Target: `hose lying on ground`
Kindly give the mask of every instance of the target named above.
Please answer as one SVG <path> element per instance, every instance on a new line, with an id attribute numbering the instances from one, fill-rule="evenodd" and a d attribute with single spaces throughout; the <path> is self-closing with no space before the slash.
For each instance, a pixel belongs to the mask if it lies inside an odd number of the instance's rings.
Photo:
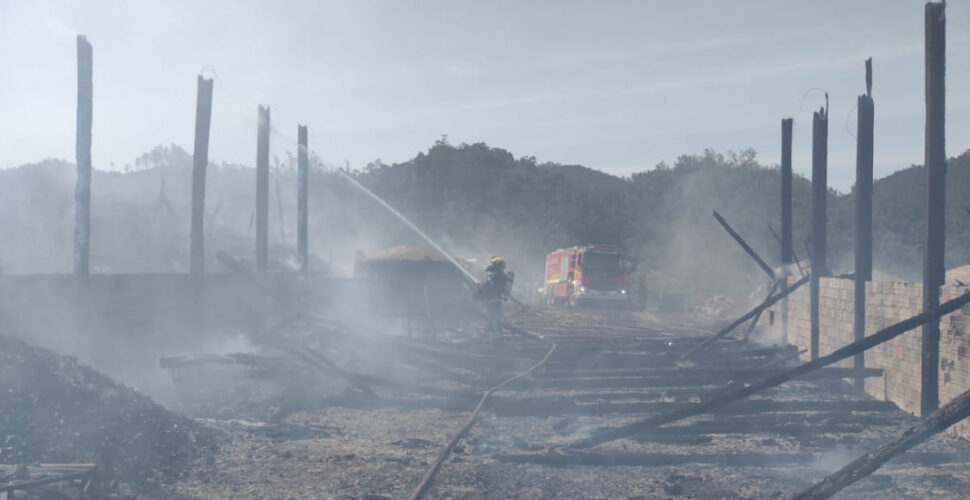
<path id="1" fill-rule="evenodd" d="M 455 446 L 470 430 L 488 398 L 495 392 L 515 381 L 527 376 L 547 362 L 556 349 L 556 345 L 554 341 L 549 350 L 543 358 L 527 370 L 511 377 L 484 392 L 481 399 L 466 422 L 443 450 L 410 497 L 411 500 L 417 500 L 423 497 L 430 487 L 435 476 Z"/>

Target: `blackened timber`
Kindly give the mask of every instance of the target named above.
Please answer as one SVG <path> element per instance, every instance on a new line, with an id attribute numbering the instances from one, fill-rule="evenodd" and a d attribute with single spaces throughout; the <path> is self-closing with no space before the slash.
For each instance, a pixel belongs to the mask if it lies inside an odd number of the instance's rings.
<path id="1" fill-rule="evenodd" d="M 590 452 L 503 454 L 492 455 L 493 459 L 502 462 L 524 464 L 537 464 L 555 467 L 589 467 L 632 466 L 647 467 L 674 466 L 692 464 L 709 464 L 732 467 L 776 467 L 784 465 L 802 465 L 817 464 L 819 459 L 817 455 L 812 453 L 770 453 L 748 452 L 713 453 L 654 453 L 632 452 L 612 450 L 608 452 Z M 937 464 L 947 463 L 958 464 L 965 462 L 963 457 L 946 454 L 923 452 L 904 457 L 900 463 L 923 465 L 930 463 Z M 676 443 L 703 444 L 711 441 L 697 439 L 690 441 L 683 439 L 676 439 L 677 435 L 657 435 L 647 437 L 644 441 Z M 844 432 L 856 432 L 857 427 L 847 427 Z M 804 434 L 793 434 L 797 438 L 805 438 Z M 786 434 L 785 429 L 779 429 L 779 433 Z M 826 432 L 839 431 L 835 429 Z"/>
<path id="2" fill-rule="evenodd" d="M 782 384 L 823 367 L 833 364 L 888 341 L 931 320 L 936 319 L 959 309 L 970 303 L 970 293 L 966 293 L 941 305 L 933 311 L 926 311 L 883 329 L 861 340 L 843 347 L 825 356 L 814 359 L 801 365 L 751 384 L 735 391 L 719 394 L 706 401 L 692 405 L 684 409 L 652 417 L 623 426 L 594 429 L 590 436 L 571 444 L 570 448 L 586 448 L 640 433 L 699 414 L 709 412 L 759 392 Z"/>
<path id="3" fill-rule="evenodd" d="M 555 467 L 626 466 L 650 467 L 673 466 L 691 464 L 714 464 L 731 467 L 755 467 L 808 464 L 818 461 L 815 455 L 807 453 L 778 453 L 734 452 L 721 454 L 703 453 L 638 453 L 611 451 L 607 453 L 573 452 L 565 454 L 560 453 L 538 454 L 495 454 L 494 459 L 502 462 L 518 464 L 537 464 Z"/>
<path id="4" fill-rule="evenodd" d="M 521 383 L 518 387 L 539 388 L 588 389 L 604 388 L 685 387 L 714 386 L 729 381 L 748 381 L 755 380 L 780 372 L 779 368 L 771 369 L 742 371 L 738 370 L 732 371 L 726 370 L 722 373 L 702 372 L 693 374 L 690 369 L 686 369 L 665 374 L 648 374 L 627 376 L 623 375 L 617 376 L 600 375 L 563 378 L 548 378 L 534 379 Z M 879 369 L 868 369 L 860 373 L 853 368 L 836 367 L 829 370 L 820 370 L 807 375 L 803 379 L 819 380 L 824 379 L 842 379 L 853 375 L 873 377 L 882 376 L 883 372 Z"/>
<path id="5" fill-rule="evenodd" d="M 787 268 L 794 260 L 792 224 L 792 138 L 793 118 L 782 119 L 781 193 L 781 236 L 780 240 L 781 250 L 781 265 Z M 781 308 L 782 341 L 787 344 L 788 334 L 788 300 L 784 298 Z"/>
<path id="6" fill-rule="evenodd" d="M 270 129 L 270 107 L 259 106 L 258 114 L 257 159 L 257 184 L 256 193 L 257 197 L 256 218 L 256 271 L 261 273 L 267 271 L 268 253 L 269 181 L 269 151 Z"/>
<path id="7" fill-rule="evenodd" d="M 744 341 L 747 342 L 751 334 L 757 326 L 758 322 L 763 311 L 759 311 L 750 322 L 749 327 L 744 336 Z M 781 280 L 775 280 L 766 297 L 765 300 L 769 300 L 782 282 Z"/>
<path id="8" fill-rule="evenodd" d="M 95 473 L 95 468 L 75 471 L 34 479 L 22 480 L 17 480 L 4 484 L 0 484 L 0 493 L 4 493 L 5 499 L 7 494 L 13 494 L 18 490 L 22 490 L 26 491 L 53 483 L 85 479 L 91 478 Z"/>
<path id="9" fill-rule="evenodd" d="M 794 263 L 799 272 L 799 274 L 804 275 L 804 272 L 799 263 L 797 253 L 792 250 L 791 253 L 791 257 L 792 263 Z M 782 240 L 774 230 L 772 226 L 768 225 L 769 230 L 775 239 L 781 246 Z"/>
<path id="10" fill-rule="evenodd" d="M 945 280 L 944 259 L 945 227 L 945 85 L 945 3 L 927 3 L 925 7 L 925 88 L 926 110 L 925 143 L 926 194 L 924 254 L 923 267 L 923 310 L 933 310 L 939 303 L 939 290 Z M 926 324 L 923 329 L 922 346 L 921 415 L 927 415 L 939 407 L 938 385 L 939 381 L 939 347 L 940 333 L 938 320 Z"/>
<path id="11" fill-rule="evenodd" d="M 853 329 L 855 342 L 865 337 L 866 301 L 866 283 L 872 279 L 872 248 L 873 174 L 874 104 L 871 95 L 871 58 L 865 62 L 867 94 L 858 97 L 856 180 L 856 208 L 855 266 L 854 285 L 854 318 Z M 854 367 L 858 369 L 864 368 L 864 353 L 858 353 L 854 359 Z M 855 377 L 855 388 L 864 391 L 864 378 Z"/>
<path id="12" fill-rule="evenodd" d="M 713 216 L 732 237 L 745 251 L 748 255 L 752 257 L 765 273 L 770 277 L 774 279 L 776 277 L 774 271 L 767 264 L 747 243 L 727 222 L 717 211 L 713 211 Z"/>
<path id="13" fill-rule="evenodd" d="M 637 367 L 615 368 L 571 368 L 567 369 L 557 368 L 549 368 L 531 378 L 531 382 L 540 383 L 544 380 L 569 380 L 634 378 L 677 379 L 695 377 L 699 378 L 706 377 L 723 381 L 762 378 L 777 373 L 780 369 L 776 367 L 758 368 L 752 368 L 730 365 L 719 365 L 705 364 L 688 368 L 676 367 Z M 854 368 L 840 367 L 831 367 L 819 371 L 826 374 L 821 378 L 844 378 L 850 376 Z M 877 368 L 867 368 L 864 373 L 868 376 L 882 376 L 884 370 Z"/>
<path id="14" fill-rule="evenodd" d="M 213 91 L 213 79 L 204 79 L 200 74 L 197 80 L 197 101 L 195 127 L 195 138 L 193 154 L 193 171 L 192 194 L 190 247 L 190 273 L 198 283 L 202 283 L 204 272 L 204 231 L 206 171 L 207 167 Z"/>
<path id="15" fill-rule="evenodd" d="M 75 212 L 73 269 L 74 275 L 83 280 L 89 275 L 90 224 L 91 176 L 92 169 L 91 160 L 93 109 L 93 48 L 83 35 L 78 35 L 77 40 L 77 103 L 76 126 L 76 159 L 77 171 L 75 193 Z"/>
<path id="16" fill-rule="evenodd" d="M 900 437 L 864 455 L 795 497 L 803 500 L 828 498 L 853 483 L 869 475 L 895 456 L 899 455 L 966 418 L 970 415 L 970 390 L 962 394 L 905 431 Z"/>
<path id="17" fill-rule="evenodd" d="M 812 190 L 812 213 L 810 305 L 810 353 L 811 359 L 817 359 L 819 355 L 819 345 L 820 327 L 819 323 L 820 291 L 819 278 L 828 275 L 826 258 L 827 222 L 827 154 L 828 110 L 824 107 L 813 114 Z"/>
<path id="18" fill-rule="evenodd" d="M 750 311 L 699 344 L 695 346 L 680 357 L 681 360 L 686 358 L 696 351 L 701 349 L 718 339 L 729 333 L 735 328 L 773 305 L 790 294 L 807 281 L 809 280 L 809 276 L 805 276 L 783 290 L 777 295 L 770 297 Z"/>
<path id="19" fill-rule="evenodd" d="M 308 153 L 308 133 L 306 125 L 298 125 L 298 180 L 297 185 L 298 211 L 297 246 L 300 271 L 306 273 L 308 269 L 308 186 L 309 176 Z"/>
<path id="20" fill-rule="evenodd" d="M 276 193 L 278 213 L 278 220 L 280 231 L 280 241 L 282 242 L 286 240 L 284 219 L 283 212 L 283 205 L 281 192 L 278 175 L 275 180 Z"/>

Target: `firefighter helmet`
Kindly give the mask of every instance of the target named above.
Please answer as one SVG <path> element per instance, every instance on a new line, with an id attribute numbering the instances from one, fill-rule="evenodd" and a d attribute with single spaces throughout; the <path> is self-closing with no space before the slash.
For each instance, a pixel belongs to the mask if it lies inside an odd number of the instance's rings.
<path id="1" fill-rule="evenodd" d="M 504 259 L 498 256 L 494 256 L 489 260 L 490 264 L 500 268 L 504 268 L 505 264 L 505 263 Z"/>

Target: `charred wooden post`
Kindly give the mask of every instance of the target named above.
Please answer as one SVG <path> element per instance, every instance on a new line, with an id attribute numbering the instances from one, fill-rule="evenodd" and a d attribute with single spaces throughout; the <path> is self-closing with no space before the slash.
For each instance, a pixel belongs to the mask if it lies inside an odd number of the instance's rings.
<path id="1" fill-rule="evenodd" d="M 967 391 L 907 430 L 896 439 L 862 456 L 795 497 L 800 500 L 818 500 L 830 497 L 839 491 L 859 480 L 865 478 L 895 456 L 899 455 L 966 418 L 970 415 L 970 391 Z"/>
<path id="2" fill-rule="evenodd" d="M 806 276 L 789 286 L 783 289 L 778 295 L 770 296 L 759 305 L 710 337 L 695 346 L 680 357 L 679 360 L 685 359 L 696 351 L 701 349 L 730 332 L 738 326 L 759 314 L 793 292 L 807 281 L 810 277 Z"/>
<path id="3" fill-rule="evenodd" d="M 925 144 L 925 166 L 927 174 L 923 276 L 923 311 L 933 310 L 939 303 L 939 290 L 945 280 L 944 257 L 945 229 L 945 85 L 945 3 L 927 3 L 925 7 L 925 89 L 926 111 Z M 921 414 L 926 415 L 936 410 L 939 405 L 938 385 L 939 381 L 939 346 L 940 334 L 938 321 L 931 321 L 923 327 L 922 350 Z"/>
<path id="4" fill-rule="evenodd" d="M 763 311 L 763 310 L 757 313 L 752 319 L 747 330 L 744 335 L 743 339 L 746 343 L 749 339 L 751 334 L 756 327 Z M 769 300 L 773 295 L 774 293 L 783 282 L 783 280 L 775 280 L 772 286 L 766 296 L 765 301 Z"/>
<path id="5" fill-rule="evenodd" d="M 813 360 L 819 358 L 819 337 L 820 333 L 819 318 L 819 307 L 820 277 L 828 275 L 826 258 L 827 238 L 827 153 L 828 111 L 827 106 L 814 113 L 813 120 L 812 188 L 812 228 L 810 302 L 810 355 Z"/>
<path id="6" fill-rule="evenodd" d="M 792 138 L 793 118 L 782 119 L 782 146 L 781 169 L 781 236 L 780 240 L 781 250 L 781 262 L 783 267 L 788 268 L 794 259 L 792 225 Z M 782 301 L 781 307 L 782 343 L 788 343 L 788 298 Z"/>
<path id="7" fill-rule="evenodd" d="M 932 311 L 926 311 L 890 326 L 860 340 L 843 347 L 831 353 L 748 385 L 735 391 L 718 394 L 706 401 L 666 414 L 659 415 L 618 427 L 610 427 L 595 429 L 589 437 L 571 444 L 569 448 L 586 448 L 640 433 L 699 414 L 708 412 L 747 397 L 763 390 L 777 386 L 823 367 L 839 362 L 890 340 L 929 321 L 935 320 L 970 304 L 970 292 L 948 301 Z"/>
<path id="8" fill-rule="evenodd" d="M 77 67 L 78 71 L 77 86 L 76 143 L 76 158 L 77 172 L 75 194 L 75 214 L 73 268 L 74 275 L 83 280 L 89 275 L 90 234 L 90 194 L 92 169 L 91 160 L 93 109 L 93 48 L 83 35 L 78 35 L 77 40 Z"/>
<path id="9" fill-rule="evenodd" d="M 871 95 L 871 58 L 865 62 L 866 74 L 866 94 L 858 97 L 856 180 L 856 228 L 855 251 L 854 302 L 854 341 L 861 340 L 865 335 L 866 301 L 866 283 L 872 279 L 872 237 L 873 161 L 874 105 Z M 860 353 L 855 356 L 854 367 L 859 370 L 864 369 L 864 354 Z M 854 383 L 857 390 L 864 390 L 864 377 L 856 377 Z"/>
<path id="10" fill-rule="evenodd" d="M 206 171 L 207 167 L 213 91 L 213 79 L 204 79 L 200 74 L 197 80 L 197 102 L 195 128 L 195 139 L 193 155 L 193 171 L 190 248 L 190 273 L 198 284 L 203 284 L 204 268 L 204 230 Z"/>
<path id="11" fill-rule="evenodd" d="M 729 234 L 745 251 L 750 256 L 754 259 L 761 269 L 773 279 L 776 278 L 774 271 L 767 264 L 746 242 L 727 222 L 716 210 L 712 214 L 719 223 Z"/>
<path id="12" fill-rule="evenodd" d="M 799 263 L 799 259 L 796 252 L 793 249 L 790 253 L 792 262 L 795 266 L 799 273 L 800 276 L 806 274 Z M 778 235 L 770 224 L 768 226 L 769 231 L 775 239 L 781 246 L 782 240 Z"/>
<path id="13" fill-rule="evenodd" d="M 286 240 L 284 219 L 282 198 L 281 191 L 279 183 L 279 176 L 277 176 L 275 180 L 276 196 L 277 199 L 278 223 L 280 231 L 280 242 L 285 242 Z"/>
<path id="14" fill-rule="evenodd" d="M 259 106 L 258 112 L 257 163 L 256 169 L 257 179 L 256 193 L 257 197 L 256 222 L 256 256 L 255 267 L 256 271 L 261 273 L 267 271 L 268 256 L 269 177 L 270 107 Z"/>
<path id="15" fill-rule="evenodd" d="M 304 273 L 308 272 L 308 186 L 309 176 L 308 153 L 308 133 L 306 125 L 298 125 L 298 178 L 297 187 L 298 209 L 297 248 L 300 271 Z"/>

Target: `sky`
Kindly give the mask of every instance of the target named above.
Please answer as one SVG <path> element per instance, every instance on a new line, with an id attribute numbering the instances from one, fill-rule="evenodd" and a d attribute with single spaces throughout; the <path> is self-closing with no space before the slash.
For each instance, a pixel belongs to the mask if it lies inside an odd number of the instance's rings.
<path id="1" fill-rule="evenodd" d="M 86 34 L 94 53 L 93 164 L 98 169 L 120 169 L 159 144 L 176 144 L 192 152 L 197 74 L 215 78 L 210 161 L 255 164 L 257 105 L 271 105 L 273 129 L 271 152 L 281 158 L 295 152 L 297 123 L 309 125 L 309 145 L 327 164 L 359 168 L 378 158 L 386 163 L 406 161 L 445 135 L 452 144 L 481 142 L 542 161 L 584 165 L 624 177 L 708 148 L 722 152 L 754 148 L 765 165 L 780 162 L 780 119 L 795 118 L 794 172 L 810 176 L 811 114 L 830 99 L 829 184 L 845 192 L 854 181 L 856 98 L 864 92 L 864 59 L 873 57 L 875 115 L 875 173 L 877 178 L 922 161 L 924 120 L 923 1 L 903 0 L 604 1 L 254 1 L 246 0 L 86 1 L 0 0 L 0 169 L 53 157 L 73 160 L 76 104 L 76 35 Z M 947 154 L 955 157 L 970 146 L 970 0 L 947 3 Z"/>

